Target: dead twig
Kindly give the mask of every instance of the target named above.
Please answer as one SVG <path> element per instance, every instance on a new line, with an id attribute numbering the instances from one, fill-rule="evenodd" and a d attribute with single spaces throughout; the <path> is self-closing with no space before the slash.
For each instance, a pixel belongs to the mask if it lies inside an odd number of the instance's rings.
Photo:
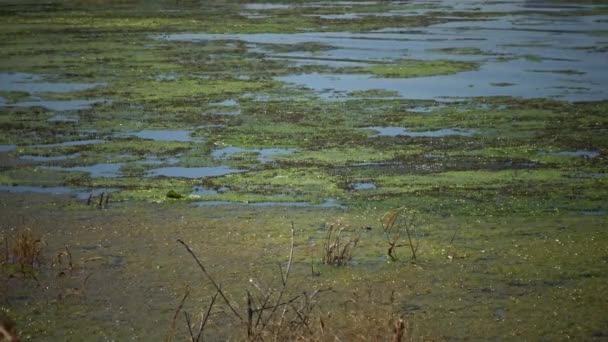
<path id="1" fill-rule="evenodd" d="M 180 239 L 177 239 L 177 242 L 181 243 L 185 247 L 188 252 L 194 259 L 202 271 L 208 279 L 216 289 L 224 301 L 239 320 L 243 320 L 242 316 L 241 316 L 227 298 L 224 293 L 219 286 L 209 274 L 194 252 L 192 250 L 185 242 Z"/>

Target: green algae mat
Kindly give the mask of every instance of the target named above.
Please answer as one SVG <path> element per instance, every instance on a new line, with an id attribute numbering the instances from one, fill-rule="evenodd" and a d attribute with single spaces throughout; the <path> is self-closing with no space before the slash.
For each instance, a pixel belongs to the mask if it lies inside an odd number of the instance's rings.
<path id="1" fill-rule="evenodd" d="M 604 1 L 432 1 L 259 1 L 174 1 L 58 1 L 40 2 L 0 1 L 0 113 L 1 309 L 2 328 L 24 340 L 196 340 L 200 328 L 200 339 L 223 340 L 567 340 L 607 340 L 608 212 L 608 67 L 608 3 Z M 205 267 L 204 273 L 178 239 L 187 244 Z"/>

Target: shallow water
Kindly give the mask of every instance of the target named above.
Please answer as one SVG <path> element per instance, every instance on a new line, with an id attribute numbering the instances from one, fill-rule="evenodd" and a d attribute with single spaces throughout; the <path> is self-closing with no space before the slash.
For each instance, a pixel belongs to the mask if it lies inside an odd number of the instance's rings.
<path id="1" fill-rule="evenodd" d="M 472 1 L 460 4 L 445 1 L 433 3 L 441 7 L 484 13 L 496 12 L 503 14 L 484 17 L 479 20 L 464 19 L 410 30 L 401 28 L 394 29 L 388 28 L 372 32 L 359 33 L 341 32 L 318 32 L 287 34 L 222 34 L 182 33 L 161 37 L 168 40 L 181 41 L 204 42 L 212 40 L 239 40 L 249 43 L 251 49 L 265 54 L 266 58 L 290 60 L 297 64 L 321 64 L 332 67 L 360 65 L 366 62 L 394 62 L 401 59 L 433 60 L 442 59 L 479 62 L 480 70 L 457 73 L 452 75 L 406 79 L 382 78 L 356 74 L 298 74 L 275 77 L 280 81 L 307 87 L 318 92 L 326 99 L 340 98 L 347 92 L 377 89 L 397 91 L 401 97 L 411 99 L 444 99 L 452 97 L 462 98 L 481 96 L 513 96 L 527 98 L 551 97 L 569 101 L 591 101 L 608 97 L 608 68 L 603 67 L 606 60 L 605 54 L 592 49 L 606 42 L 605 36 L 595 33 L 608 30 L 607 15 L 558 17 L 545 15 L 565 8 L 545 3 L 509 3 Z M 262 50 L 255 44 L 294 44 L 313 42 L 333 47 L 328 50 L 309 52 L 294 52 L 278 54 Z M 453 54 L 449 49 L 478 49 L 482 54 Z M 584 5 L 567 6 L 567 8 L 596 8 Z M 337 16 L 353 16 L 353 14 L 341 14 Z"/>
<path id="2" fill-rule="evenodd" d="M 254 153 L 258 155 L 257 160 L 261 163 L 273 162 L 273 156 L 293 154 L 299 150 L 295 149 L 268 148 L 264 149 L 249 149 L 229 146 L 224 148 L 217 149 L 211 152 L 211 156 L 217 159 L 226 159 L 231 157 L 236 154 L 243 153 Z"/>
<path id="3" fill-rule="evenodd" d="M 55 82 L 46 81 L 44 76 L 26 73 L 16 72 L 12 73 L 0 73 L 0 91 L 7 91 L 35 93 L 64 93 L 81 91 L 103 86 L 103 83 L 77 83 Z"/>
<path id="4" fill-rule="evenodd" d="M 117 189 L 105 188 L 93 188 L 89 189 L 81 188 L 74 188 L 58 186 L 52 187 L 17 185 L 0 185 L 0 192 L 19 193 L 41 193 L 57 195 L 67 195 L 74 196 L 80 199 L 87 199 L 90 195 L 97 196 L 103 193 L 105 193 L 117 191 Z"/>
<path id="5" fill-rule="evenodd" d="M 573 157 L 594 158 L 598 157 L 601 154 L 597 151 L 592 151 L 578 150 L 576 151 L 569 151 L 547 152 L 542 152 L 538 154 L 543 155 L 560 156 Z"/>
<path id="6" fill-rule="evenodd" d="M 166 167 L 149 170 L 145 176 L 154 177 L 162 176 L 166 177 L 189 178 L 200 178 L 220 176 L 235 173 L 246 172 L 243 170 L 233 169 L 227 166 L 219 166 L 215 167 Z"/>
<path id="7" fill-rule="evenodd" d="M 458 136 L 469 136 L 473 135 L 473 131 L 469 130 L 456 129 L 452 128 L 446 128 L 437 130 L 421 131 L 411 131 L 406 128 L 400 127 L 368 127 L 365 129 L 373 130 L 378 132 L 372 136 L 383 136 L 394 137 L 399 136 L 422 137 L 435 137 Z"/>
<path id="8" fill-rule="evenodd" d="M 372 190 L 377 188 L 376 184 L 375 183 L 371 183 L 368 182 L 364 183 L 355 183 L 352 185 L 352 189 L 356 191 Z"/>
<path id="9" fill-rule="evenodd" d="M 195 140 L 191 137 L 192 131 L 190 130 L 141 130 L 143 131 L 122 133 L 117 134 L 117 136 L 132 136 L 137 137 L 142 139 L 146 139 L 160 141 L 167 141 L 190 142 Z"/>
<path id="10" fill-rule="evenodd" d="M 42 168 L 58 171 L 73 172 L 84 172 L 89 173 L 90 176 L 94 178 L 106 177 L 107 178 L 114 178 L 121 177 L 120 170 L 125 163 L 102 163 L 98 164 L 87 166 L 62 167 L 52 166 L 42 166 Z"/>
<path id="11" fill-rule="evenodd" d="M 43 107 L 53 111 L 69 111 L 86 109 L 90 108 L 93 104 L 98 103 L 103 101 L 101 100 L 37 100 L 31 101 L 20 102 L 9 104 L 0 104 L 0 106 L 13 107 Z"/>
<path id="12" fill-rule="evenodd" d="M 0 153 L 10 152 L 15 150 L 16 149 L 16 145 L 9 144 L 7 145 L 0 145 Z"/>
<path id="13" fill-rule="evenodd" d="M 106 141 L 107 140 L 95 139 L 90 139 L 86 140 L 82 140 L 70 141 L 59 143 L 49 144 L 37 145 L 33 145 L 30 147 L 41 148 L 54 148 L 58 147 L 77 146 L 81 146 L 94 144 L 105 143 Z"/>
<path id="14" fill-rule="evenodd" d="M 38 162 L 44 162 L 61 161 L 80 157 L 80 153 L 76 153 L 70 155 L 48 156 L 26 155 L 21 155 L 19 158 L 23 160 Z"/>

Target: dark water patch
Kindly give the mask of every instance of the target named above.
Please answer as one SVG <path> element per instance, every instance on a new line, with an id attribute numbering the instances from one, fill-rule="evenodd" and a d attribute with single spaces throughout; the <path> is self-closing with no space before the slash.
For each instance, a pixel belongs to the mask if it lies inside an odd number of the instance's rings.
<path id="1" fill-rule="evenodd" d="M 14 151 L 16 149 L 16 145 L 8 144 L 10 145 L 0 145 L 0 153 L 4 153 Z"/>
<path id="2" fill-rule="evenodd" d="M 87 145 L 103 143 L 107 142 L 106 140 L 96 139 L 90 139 L 86 140 L 82 140 L 70 141 L 59 143 L 50 144 L 36 145 L 32 145 L 29 147 L 38 148 L 55 148 L 60 147 L 79 146 L 83 146 Z"/>
<path id="3" fill-rule="evenodd" d="M 182 178 L 200 178 L 221 176 L 236 173 L 246 172 L 245 170 L 233 169 L 227 166 L 218 166 L 216 167 L 166 167 L 149 170 L 146 175 L 148 177 L 156 177 L 160 176 Z"/>
<path id="4" fill-rule="evenodd" d="M 435 137 L 458 136 L 472 136 L 474 132 L 470 130 L 455 129 L 451 128 L 446 128 L 437 130 L 423 131 L 411 131 L 405 128 L 401 127 L 368 127 L 365 129 L 373 130 L 377 132 L 373 137 L 382 136 L 395 137 L 399 136 L 420 137 Z"/>
<path id="5" fill-rule="evenodd" d="M 254 153 L 258 155 L 257 160 L 261 163 L 273 162 L 273 156 L 282 155 L 286 155 L 297 152 L 297 149 L 265 148 L 267 149 L 250 149 L 235 147 L 230 146 L 212 151 L 211 156 L 217 159 L 224 159 L 232 157 L 236 154 L 243 153 Z"/>
<path id="6" fill-rule="evenodd" d="M 0 91 L 7 91 L 35 93 L 62 93 L 75 92 L 92 89 L 104 85 L 100 83 L 79 83 L 51 82 L 45 81 L 46 77 L 27 73 L 16 72 L 14 73 L 0 73 Z"/>
<path id="7" fill-rule="evenodd" d="M 575 150 L 577 151 L 569 151 L 547 152 L 539 152 L 539 155 L 557 156 L 572 157 L 592 158 L 596 158 L 601 154 L 597 151 Z"/>
<path id="8" fill-rule="evenodd" d="M 101 163 L 98 164 L 87 166 L 62 167 L 52 166 L 41 166 L 43 168 L 56 171 L 69 172 L 84 172 L 89 173 L 90 176 L 94 178 L 113 178 L 120 177 L 120 169 L 123 167 L 124 163 Z"/>
<path id="9" fill-rule="evenodd" d="M 76 158 L 80 156 L 80 153 L 76 153 L 74 154 L 67 155 L 51 156 L 47 156 L 27 155 L 23 155 L 19 157 L 20 159 L 29 161 L 38 162 L 46 162 L 61 161 Z"/>
<path id="10" fill-rule="evenodd" d="M 142 131 L 134 132 L 119 133 L 115 136 L 132 136 L 144 139 L 160 141 L 167 141 L 188 142 L 195 141 L 191 136 L 192 131 L 188 130 L 140 130 Z"/>
<path id="11" fill-rule="evenodd" d="M 82 188 L 72 188 L 60 186 L 49 187 L 21 185 L 0 185 L 0 191 L 12 193 L 40 193 L 56 195 L 69 195 L 74 196 L 80 199 L 87 199 L 91 195 L 98 196 L 102 193 L 109 193 L 117 191 L 119 189 L 109 188 L 96 188 L 92 189 Z"/>

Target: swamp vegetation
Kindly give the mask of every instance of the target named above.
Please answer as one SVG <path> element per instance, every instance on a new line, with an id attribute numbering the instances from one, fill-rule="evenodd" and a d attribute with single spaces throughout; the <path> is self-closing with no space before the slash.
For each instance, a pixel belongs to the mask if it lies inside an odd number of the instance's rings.
<path id="1" fill-rule="evenodd" d="M 608 340 L 608 176 L 608 1 L 274 1 L 259 3 L 235 1 L 88 1 L 66 0 L 31 2 L 0 0 L 0 314 L 21 340 L 195 340 L 200 326 L 203 340 L 495 340 Z M 202 273 L 192 256 L 197 256 L 206 271 Z"/>

